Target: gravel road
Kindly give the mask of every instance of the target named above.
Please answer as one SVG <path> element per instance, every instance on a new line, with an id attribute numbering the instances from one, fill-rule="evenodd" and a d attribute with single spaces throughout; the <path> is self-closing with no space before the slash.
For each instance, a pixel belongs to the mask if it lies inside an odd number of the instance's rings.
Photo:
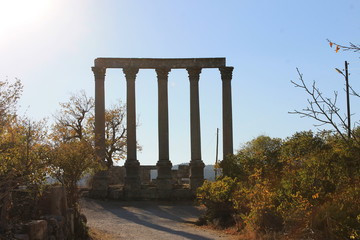
<path id="1" fill-rule="evenodd" d="M 137 201 L 126 202 L 112 201 L 104 201 L 89 199 L 84 199 L 81 201 L 82 211 L 87 217 L 89 226 L 100 230 L 113 236 L 117 239 L 128 240 L 178 240 L 182 239 L 201 240 L 218 240 L 216 239 L 227 240 L 234 239 L 233 237 L 217 231 L 196 226 L 194 223 L 204 210 L 195 206 L 188 202 L 175 203 L 159 202 Z"/>

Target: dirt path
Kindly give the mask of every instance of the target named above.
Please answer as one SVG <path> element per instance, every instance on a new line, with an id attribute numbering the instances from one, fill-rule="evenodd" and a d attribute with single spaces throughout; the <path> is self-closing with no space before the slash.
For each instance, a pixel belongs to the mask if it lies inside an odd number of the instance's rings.
<path id="1" fill-rule="evenodd" d="M 81 203 L 83 213 L 87 216 L 89 226 L 100 230 L 115 237 L 116 239 L 131 240 L 178 240 L 182 239 L 201 240 L 213 240 L 217 239 L 226 240 L 234 239 L 233 237 L 216 231 L 195 226 L 194 223 L 203 211 L 198 207 L 192 206 L 192 203 L 178 203 L 174 204 L 161 202 L 150 202 L 138 201 L 126 202 L 104 201 L 88 199 L 83 199 Z"/>

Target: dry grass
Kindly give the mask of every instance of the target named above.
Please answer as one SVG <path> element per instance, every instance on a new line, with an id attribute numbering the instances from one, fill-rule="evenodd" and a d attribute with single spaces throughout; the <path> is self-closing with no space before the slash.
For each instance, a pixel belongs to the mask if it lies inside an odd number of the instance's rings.
<path id="1" fill-rule="evenodd" d="M 252 230 L 246 229 L 241 230 L 243 231 L 237 231 L 239 230 L 235 227 L 231 227 L 223 229 L 220 229 L 212 225 L 203 225 L 197 227 L 204 229 L 205 232 L 208 229 L 214 230 L 220 233 L 225 233 L 228 238 L 236 240 L 289 240 L 312 239 L 324 239 L 316 235 L 310 236 L 303 231 L 303 229 L 297 229 L 297 231 L 293 231 L 289 233 L 279 232 L 259 233 Z"/>
<path id="2" fill-rule="evenodd" d="M 120 238 L 117 238 L 111 234 L 105 232 L 101 230 L 95 228 L 91 228 L 89 229 L 90 239 L 93 240 L 116 240 Z"/>

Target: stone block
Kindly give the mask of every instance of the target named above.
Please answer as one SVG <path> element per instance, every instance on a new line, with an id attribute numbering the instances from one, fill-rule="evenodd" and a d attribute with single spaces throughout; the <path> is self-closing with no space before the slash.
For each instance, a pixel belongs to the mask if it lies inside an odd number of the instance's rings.
<path id="1" fill-rule="evenodd" d="M 44 215 L 46 216 L 42 216 L 41 218 L 47 221 L 48 227 L 47 225 L 48 229 L 49 238 L 50 240 L 52 235 L 53 236 L 58 240 L 65 239 L 66 225 L 66 219 L 64 216 L 52 215 Z"/>
<path id="2" fill-rule="evenodd" d="M 171 193 L 171 199 L 174 200 L 191 200 L 195 198 L 195 196 L 191 189 L 185 188 L 181 188 L 183 189 L 174 189 Z"/>
<path id="3" fill-rule="evenodd" d="M 115 200 L 120 200 L 124 199 L 124 192 L 123 188 L 120 188 L 116 189 L 109 189 L 109 198 Z"/>
<path id="4" fill-rule="evenodd" d="M 35 220 L 30 222 L 26 225 L 28 236 L 29 234 L 29 240 L 46 240 L 47 238 L 47 221 L 43 220 Z"/>
<path id="5" fill-rule="evenodd" d="M 171 190 L 173 187 L 173 183 L 172 179 L 160 179 L 158 178 L 156 182 L 157 188 L 160 190 Z"/>
<path id="6" fill-rule="evenodd" d="M 75 231 L 75 212 L 73 208 L 69 208 L 67 214 L 67 219 L 68 225 L 70 228 L 70 233 L 73 235 Z"/>
<path id="7" fill-rule="evenodd" d="M 65 190 L 63 186 L 49 186 L 49 188 L 45 191 L 43 195 L 40 199 L 37 207 L 40 215 L 61 215 L 65 216 L 67 209 L 67 202 Z"/>
<path id="8" fill-rule="evenodd" d="M 91 190 L 89 195 L 90 195 L 91 198 L 99 199 L 103 199 L 107 197 L 108 195 L 108 190 L 93 190 L 95 189 Z"/>
<path id="9" fill-rule="evenodd" d="M 141 192 L 141 199 L 144 200 L 156 200 L 158 198 L 158 194 L 157 189 L 156 187 L 147 187 L 149 188 L 142 189 Z"/>
<path id="10" fill-rule="evenodd" d="M 107 171 L 99 171 L 93 176 L 92 183 L 92 190 L 102 190 L 102 191 L 106 190 L 106 191 L 108 190 L 109 180 L 109 172 Z"/>
<path id="11" fill-rule="evenodd" d="M 171 194 L 173 190 L 169 189 L 169 190 L 162 189 L 158 189 L 158 199 L 161 200 L 171 200 L 171 195 L 173 194 Z"/>
<path id="12" fill-rule="evenodd" d="M 179 175 L 176 177 L 181 178 L 189 178 L 190 172 L 190 166 L 188 165 L 179 165 L 177 174 Z"/>
<path id="13" fill-rule="evenodd" d="M 90 192 L 90 197 L 93 198 L 105 198 L 108 196 L 109 172 L 107 171 L 98 171 L 94 176 L 92 180 L 92 188 Z"/>
<path id="14" fill-rule="evenodd" d="M 125 168 L 122 166 L 113 166 L 108 170 L 109 172 L 109 177 L 108 181 L 109 185 L 122 184 L 124 184 L 125 174 Z"/>
<path id="15" fill-rule="evenodd" d="M 29 235 L 27 234 L 15 234 L 14 237 L 16 240 L 30 240 Z"/>
<path id="16" fill-rule="evenodd" d="M 141 184 L 150 184 L 151 177 L 150 173 L 151 169 L 142 167 L 140 165 L 140 176 Z"/>
<path id="17" fill-rule="evenodd" d="M 53 215 L 56 215 L 65 216 L 67 209 L 67 203 L 65 190 L 63 186 L 54 186 L 50 188 L 51 198 L 51 212 L 49 212 Z"/>
<path id="18" fill-rule="evenodd" d="M 124 191 L 124 198 L 127 200 L 140 200 L 141 198 L 141 188 L 135 187 L 137 188 L 129 188 L 129 186 L 125 186 Z"/>
<path id="19" fill-rule="evenodd" d="M 85 197 L 85 198 L 90 196 L 90 191 L 82 191 L 81 193 L 81 197 Z"/>

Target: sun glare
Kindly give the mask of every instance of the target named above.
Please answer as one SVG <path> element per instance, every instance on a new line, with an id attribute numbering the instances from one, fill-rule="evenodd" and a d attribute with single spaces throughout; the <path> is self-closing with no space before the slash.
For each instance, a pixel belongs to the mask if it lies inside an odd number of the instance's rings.
<path id="1" fill-rule="evenodd" d="M 35 24 L 43 18 L 46 14 L 50 7 L 51 1 L 47 0 L 0 0 L 0 30 L 4 33 L 8 33 L 17 28 L 22 27 L 28 27 Z"/>

